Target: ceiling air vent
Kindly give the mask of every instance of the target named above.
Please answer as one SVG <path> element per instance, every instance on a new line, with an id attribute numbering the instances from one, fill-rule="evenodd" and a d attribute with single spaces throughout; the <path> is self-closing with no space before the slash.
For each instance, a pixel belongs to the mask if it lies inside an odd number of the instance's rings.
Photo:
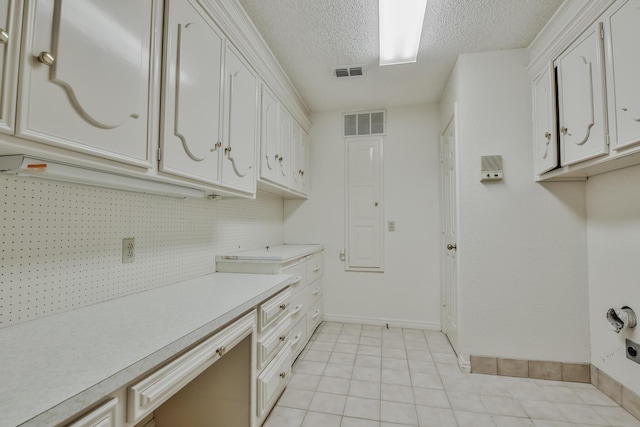
<path id="1" fill-rule="evenodd" d="M 344 113 L 344 136 L 349 137 L 373 135 L 385 135 L 385 110 L 379 110 L 377 111 L 372 111 L 352 113 Z"/>
<path id="2" fill-rule="evenodd" d="M 333 76 L 337 78 L 350 77 L 359 77 L 364 75 L 364 70 L 363 66 L 347 66 L 343 67 L 339 67 L 333 68 Z"/>

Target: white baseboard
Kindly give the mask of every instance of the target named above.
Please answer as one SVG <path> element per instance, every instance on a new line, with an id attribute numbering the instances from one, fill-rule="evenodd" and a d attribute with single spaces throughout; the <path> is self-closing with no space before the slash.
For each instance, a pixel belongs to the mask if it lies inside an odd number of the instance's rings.
<path id="1" fill-rule="evenodd" d="M 462 356 L 463 355 L 457 355 L 457 360 L 459 367 L 462 371 L 466 373 L 470 373 L 471 371 L 471 366 L 470 361 L 465 360 Z"/>
<path id="2" fill-rule="evenodd" d="M 354 316 L 336 315 L 324 313 L 323 320 L 330 322 L 353 323 L 368 325 L 385 326 L 403 328 L 419 329 L 424 330 L 441 331 L 441 324 L 438 322 L 421 322 L 402 319 L 373 318 Z"/>

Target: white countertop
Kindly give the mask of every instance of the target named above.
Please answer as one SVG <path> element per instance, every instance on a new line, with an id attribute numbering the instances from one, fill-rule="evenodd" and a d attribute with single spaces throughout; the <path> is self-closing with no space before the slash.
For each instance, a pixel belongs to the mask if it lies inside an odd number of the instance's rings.
<path id="1" fill-rule="evenodd" d="M 286 244 L 284 245 L 270 246 L 227 253 L 216 256 L 216 261 L 222 261 L 226 262 L 231 261 L 273 262 L 278 263 L 282 263 L 294 258 L 318 252 L 323 250 L 323 246 L 318 244 Z"/>
<path id="2" fill-rule="evenodd" d="M 60 422 L 75 414 L 215 331 L 222 326 L 286 287 L 293 277 L 288 275 L 268 275 L 215 273 L 173 285 L 166 286 L 9 327 L 0 329 L 0 426 L 49 426 Z"/>

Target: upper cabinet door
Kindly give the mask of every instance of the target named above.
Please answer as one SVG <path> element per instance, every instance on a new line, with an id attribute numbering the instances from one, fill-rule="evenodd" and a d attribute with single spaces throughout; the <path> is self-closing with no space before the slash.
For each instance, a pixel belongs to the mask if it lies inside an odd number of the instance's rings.
<path id="1" fill-rule="evenodd" d="M 293 118 L 291 121 L 291 130 L 290 141 L 291 145 L 290 149 L 291 165 L 290 177 L 291 181 L 291 189 L 298 192 L 302 192 L 302 176 L 301 172 L 303 167 L 304 148 L 302 145 L 302 130 L 300 126 Z"/>
<path id="2" fill-rule="evenodd" d="M 279 106 L 279 146 L 280 144 L 277 170 L 277 182 L 284 187 L 288 187 L 292 184 L 290 183 L 291 161 L 291 115 L 281 103 Z"/>
<path id="3" fill-rule="evenodd" d="M 161 16 L 161 0 L 85 0 L 81 1 L 61 0 L 33 0 L 26 3 L 23 38 L 17 124 L 17 135 L 52 145 L 146 167 L 151 167 L 150 155 L 154 134 L 153 113 L 150 96 L 157 82 L 155 71 L 160 59 L 157 55 L 160 45 L 155 37 L 160 34 Z"/>
<path id="4" fill-rule="evenodd" d="M 556 114 L 555 71 L 551 63 L 533 82 L 534 134 L 535 158 L 535 170 L 536 174 L 542 174 L 558 167 Z"/>
<path id="5" fill-rule="evenodd" d="M 622 0 L 614 4 L 604 19 L 604 26 L 607 37 L 607 85 L 609 108 L 610 130 L 614 149 L 621 149 L 640 142 L 640 51 L 637 44 L 640 39 L 640 0 Z"/>
<path id="6" fill-rule="evenodd" d="M 15 118 L 15 104 L 17 88 L 18 54 L 20 46 L 20 38 L 22 11 L 23 1 L 17 0 L 0 0 L 0 132 L 14 134 Z"/>
<path id="7" fill-rule="evenodd" d="M 302 129 L 302 142 L 301 144 L 303 152 L 302 155 L 301 185 L 301 193 L 305 195 L 309 195 L 310 167 L 310 154 L 309 135 Z"/>
<path id="8" fill-rule="evenodd" d="M 587 31 L 560 56 L 557 61 L 559 116 L 561 159 L 561 166 L 570 165 L 608 153 L 602 51 L 601 24 L 596 24 Z"/>
<path id="9" fill-rule="evenodd" d="M 258 78 L 256 74 L 231 46 L 227 45 L 225 60 L 225 96 L 224 135 L 223 140 L 224 152 L 222 170 L 222 185 L 254 194 L 256 187 L 255 157 L 258 133 L 258 105 L 259 93 Z"/>
<path id="10" fill-rule="evenodd" d="M 219 171 L 221 154 L 223 150 L 221 138 L 222 96 L 222 56 L 224 52 L 224 39 L 221 32 L 194 0 L 167 2 L 165 34 L 165 61 L 163 111 L 161 139 L 162 154 L 159 167 L 161 171 L 209 183 L 220 183 Z"/>
<path id="11" fill-rule="evenodd" d="M 279 102 L 273 93 L 264 84 L 262 87 L 262 106 L 261 135 L 260 174 L 261 178 L 265 179 L 272 182 L 277 182 L 278 178 L 279 165 L 280 133 L 279 110 Z"/>

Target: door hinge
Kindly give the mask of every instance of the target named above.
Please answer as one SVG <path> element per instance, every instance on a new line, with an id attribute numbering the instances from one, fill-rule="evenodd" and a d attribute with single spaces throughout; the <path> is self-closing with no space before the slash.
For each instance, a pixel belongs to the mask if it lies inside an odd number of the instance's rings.
<path id="1" fill-rule="evenodd" d="M 160 162 L 162 154 L 162 151 L 160 147 L 158 147 L 157 152 L 157 158 L 158 162 Z"/>

